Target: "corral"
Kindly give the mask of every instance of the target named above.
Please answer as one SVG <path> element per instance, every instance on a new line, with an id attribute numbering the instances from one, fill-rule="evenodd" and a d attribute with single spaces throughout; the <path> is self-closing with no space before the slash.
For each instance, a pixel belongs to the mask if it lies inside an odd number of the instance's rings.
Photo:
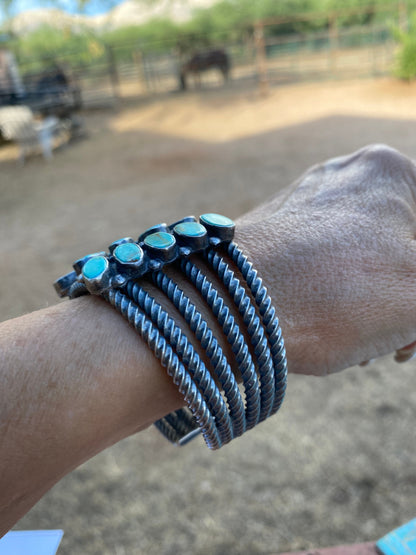
<path id="1" fill-rule="evenodd" d="M 18 529 L 62 528 L 66 531 L 59 553 L 63 555 L 259 554 L 376 539 L 389 530 L 413 517 L 416 504 L 415 456 L 416 378 L 414 361 L 399 367 L 388 357 L 367 368 L 354 368 L 326 379 L 291 376 L 286 403 L 279 415 L 217 453 L 210 453 L 199 439 L 181 450 L 170 446 L 154 428 L 113 446 L 66 477 L 18 524 Z M 88 112 L 83 118 L 90 137 L 57 151 L 51 163 L 34 156 L 23 168 L 16 165 L 14 146 L 0 149 L 1 246 L 0 315 L 3 320 L 57 302 L 51 283 L 82 254 L 100 249 L 119 236 L 132 235 L 158 221 L 175 221 L 185 214 L 218 211 L 236 217 L 284 187 L 312 164 L 372 142 L 385 142 L 415 158 L 416 86 L 383 79 L 296 85 L 274 89 L 267 98 L 260 98 L 255 90 L 243 92 L 230 86 L 220 90 L 208 90 L 124 103 L 117 112 Z"/>
<path id="2" fill-rule="evenodd" d="M 18 43 L 10 38 L 9 47 L 14 53 L 17 63 L 14 74 L 21 74 L 23 87 L 27 93 L 33 93 L 33 85 L 39 80 L 44 83 L 44 75 L 65 75 L 65 81 L 75 93 L 73 100 L 87 109 L 112 106 L 121 100 L 177 91 L 186 88 L 215 88 L 222 84 L 224 78 L 231 77 L 235 85 L 253 87 L 256 83 L 263 92 L 268 85 L 285 84 L 302 81 L 388 75 L 394 66 L 397 36 L 406 32 L 410 19 L 404 2 L 381 5 L 375 12 L 373 6 L 337 10 L 326 13 L 318 12 L 299 14 L 295 16 L 252 21 L 238 40 L 217 36 L 212 43 L 202 34 L 195 43 L 186 33 L 172 41 L 172 37 L 157 41 L 144 41 L 132 36 L 129 42 L 117 41 L 107 42 L 98 36 L 85 36 L 70 48 L 50 49 L 41 55 L 33 54 L 32 49 L 22 52 Z M 217 63 L 199 66 L 210 50 L 224 53 L 226 64 Z M 351 23 L 355 17 L 369 19 L 366 23 Z M 5 90 L 0 97 L 12 92 L 21 98 L 21 91 Z M 185 80 L 184 68 L 194 66 Z M 284 31 L 288 24 L 292 29 L 289 34 Z M 352 18 L 349 25 L 345 26 L 345 18 Z M 182 43 L 191 40 L 185 48 Z M 191 63 L 199 59 L 197 66 Z M 211 71 L 200 71 L 211 67 Z"/>

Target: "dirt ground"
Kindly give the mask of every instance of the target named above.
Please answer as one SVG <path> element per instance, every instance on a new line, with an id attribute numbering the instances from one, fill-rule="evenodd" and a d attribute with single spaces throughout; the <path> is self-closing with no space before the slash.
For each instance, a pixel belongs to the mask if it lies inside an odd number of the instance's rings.
<path id="1" fill-rule="evenodd" d="M 395 527 L 416 516 L 416 384 L 415 361 L 399 366 L 386 357 L 367 368 L 354 368 L 325 379 L 291 376 L 286 400 L 280 414 L 218 452 L 210 453 L 199 439 L 182 449 L 173 448 L 153 429 L 118 443 L 64 478 L 18 525 L 18 529 L 64 528 L 65 533 L 59 555 L 209 555 L 263 554 L 377 539 Z M 187 214 L 214 211 L 236 217 L 291 182 L 309 166 L 329 157 L 349 152 L 371 142 L 385 142 L 416 158 L 416 87 L 383 79 L 290 86 L 272 90 L 268 98 L 259 98 L 254 91 L 239 91 L 232 88 L 167 95 L 154 100 L 126 101 L 118 110 L 84 114 L 88 138 L 58 150 L 49 164 L 39 156 L 29 159 L 24 168 L 17 165 L 15 147 L 0 148 L 0 255 L 0 320 L 4 320 L 58 302 L 51 284 L 81 255 L 104 248 L 116 237 L 136 234 L 157 221 L 174 221 Z"/>

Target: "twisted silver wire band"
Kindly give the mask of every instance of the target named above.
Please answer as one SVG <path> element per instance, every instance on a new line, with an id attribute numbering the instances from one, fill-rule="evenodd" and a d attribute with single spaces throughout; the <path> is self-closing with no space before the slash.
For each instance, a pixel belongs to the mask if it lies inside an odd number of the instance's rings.
<path id="1" fill-rule="evenodd" d="M 164 366 L 183 396 L 187 406 L 166 415 L 154 424 L 172 442 L 183 445 L 201 432 L 209 448 L 217 449 L 243 433 L 278 410 L 285 394 L 287 376 L 286 355 L 278 318 L 266 290 L 251 263 L 233 241 L 235 225 L 233 221 L 221 215 L 209 213 L 201 215 L 199 222 L 191 215 L 172 225 L 162 223 L 148 229 L 135 241 L 129 236 L 113 242 L 106 253 L 102 251 L 87 255 L 74 262 L 72 271 L 56 280 L 54 286 L 59 296 L 73 298 L 86 294 L 100 295 L 114 306 L 133 326 Z M 233 352 L 232 361 L 227 358 L 216 337 L 201 313 L 174 281 L 161 270 L 166 266 L 175 264 L 196 289 L 211 311 Z M 146 276 L 152 279 L 154 284 L 167 298 L 182 316 L 207 359 L 208 368 L 184 331 L 175 322 L 138 281 Z M 221 296 L 199 267 L 189 260 L 190 255 L 202 255 L 205 261 L 225 287 L 225 295 Z M 242 393 L 232 370 L 236 365 L 244 388 Z M 238 270 L 236 275 L 230 265 L 234 264 Z"/>
<path id="2" fill-rule="evenodd" d="M 138 283 L 130 280 L 123 290 L 146 314 L 182 360 L 189 374 L 201 393 L 215 422 L 222 443 L 228 443 L 233 438 L 231 418 L 224 400 L 210 373 L 186 336 L 164 309 Z"/>
<path id="3" fill-rule="evenodd" d="M 260 414 L 259 421 L 263 421 L 270 415 L 273 405 L 275 392 L 274 389 L 274 370 L 270 351 L 265 334 L 264 329 L 257 314 L 249 296 L 223 258 L 213 250 L 210 249 L 204 253 L 206 259 L 227 288 L 242 318 L 245 325 L 256 355 L 260 380 L 261 409 Z"/>
<path id="4" fill-rule="evenodd" d="M 275 398 L 271 414 L 274 414 L 280 408 L 285 394 L 287 381 L 287 364 L 285 348 L 281 330 L 274 306 L 268 293 L 252 264 L 240 249 L 236 243 L 230 242 L 227 249 L 228 254 L 234 262 L 238 268 L 250 289 L 259 311 L 268 339 L 272 356 L 275 373 Z"/>
<path id="5" fill-rule="evenodd" d="M 185 368 L 172 348 L 152 323 L 127 296 L 117 290 L 111 289 L 103 294 L 104 298 L 113 305 L 116 310 L 129 321 L 163 365 L 184 398 L 185 402 L 198 422 L 205 440 L 209 448 L 214 449 L 220 448 L 222 444 L 214 420 L 204 399 Z"/>
<path id="6" fill-rule="evenodd" d="M 221 326 L 235 356 L 236 360 L 242 379 L 245 391 L 246 403 L 246 429 L 252 429 L 259 421 L 260 413 L 261 409 L 259 381 L 257 375 L 256 369 L 247 345 L 238 325 L 235 321 L 224 301 L 215 288 L 198 267 L 188 260 L 181 260 L 181 269 L 195 286 L 212 311 Z"/>
<path id="7" fill-rule="evenodd" d="M 154 423 L 155 427 L 171 442 L 179 445 L 183 445 L 201 433 L 201 430 L 195 418 L 187 408 L 181 408 L 174 412 L 168 414 Z"/>
<path id="8" fill-rule="evenodd" d="M 227 400 L 233 429 L 233 437 L 241 436 L 245 430 L 245 412 L 244 401 L 239 390 L 237 382 L 226 357 L 208 325 L 194 305 L 173 280 L 161 271 L 152 274 L 153 281 L 166 295 L 182 315 L 204 350 L 213 367 L 213 370 L 221 385 L 225 396 Z"/>
<path id="9" fill-rule="evenodd" d="M 195 423 L 191 428 L 187 426 L 182 417 L 174 412 L 155 422 L 155 425 L 159 430 L 167 439 L 173 443 L 177 443 L 180 437 L 188 435 L 191 430 L 192 432 L 195 428 L 198 429 L 198 425 Z"/>

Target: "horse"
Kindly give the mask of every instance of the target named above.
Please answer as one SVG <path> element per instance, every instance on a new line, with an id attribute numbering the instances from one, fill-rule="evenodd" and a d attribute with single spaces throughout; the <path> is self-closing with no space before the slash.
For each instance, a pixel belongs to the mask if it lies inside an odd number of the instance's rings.
<path id="1" fill-rule="evenodd" d="M 218 69 L 222 74 L 225 81 L 229 78 L 230 62 L 228 54 L 223 49 L 218 49 L 201 52 L 197 52 L 186 62 L 180 67 L 180 87 L 182 91 L 187 89 L 187 74 L 193 74 L 199 85 L 200 83 L 200 75 L 201 73 L 210 69 Z"/>
<path id="2" fill-rule="evenodd" d="M 62 118 L 68 117 L 75 111 L 79 110 L 82 104 L 80 87 L 68 72 L 56 64 L 40 73 L 25 76 L 24 80 L 26 85 L 25 104 L 27 104 L 33 109 L 45 116 L 53 115 Z"/>

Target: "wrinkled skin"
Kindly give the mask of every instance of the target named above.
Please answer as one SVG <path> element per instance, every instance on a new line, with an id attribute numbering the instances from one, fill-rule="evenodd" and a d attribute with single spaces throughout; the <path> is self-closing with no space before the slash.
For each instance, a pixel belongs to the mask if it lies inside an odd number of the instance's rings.
<path id="1" fill-rule="evenodd" d="M 266 204 L 243 216 L 238 223 L 236 239 L 257 267 L 277 307 L 286 344 L 290 371 L 323 375 L 399 350 L 397 357 L 401 361 L 413 353 L 414 345 L 404 348 L 416 340 L 416 168 L 412 161 L 388 147 L 376 146 L 363 149 L 352 155 L 331 160 L 308 171 L 294 184 Z M 2 381 L 0 404 L 3 425 L 0 429 L 0 534 L 10 528 L 51 487 L 66 474 L 103 449 L 147 426 L 167 413 L 182 406 L 183 401 L 176 387 L 129 324 L 106 303 L 91 297 L 81 298 L 1 323 Z M 218 276 L 213 275 L 214 283 L 226 295 Z M 192 288 L 182 279 L 181 286 Z"/>
<path id="2" fill-rule="evenodd" d="M 408 158 L 385 145 L 373 145 L 349 155 L 332 159 L 309 170 L 296 182 L 273 199 L 239 219 L 239 234 L 237 238 L 249 253 L 264 280 L 277 307 L 291 364 L 289 369 L 294 372 L 324 375 L 399 350 L 395 360 L 407 360 L 414 352 L 414 344 L 401 350 L 416 340 L 416 165 Z"/>

